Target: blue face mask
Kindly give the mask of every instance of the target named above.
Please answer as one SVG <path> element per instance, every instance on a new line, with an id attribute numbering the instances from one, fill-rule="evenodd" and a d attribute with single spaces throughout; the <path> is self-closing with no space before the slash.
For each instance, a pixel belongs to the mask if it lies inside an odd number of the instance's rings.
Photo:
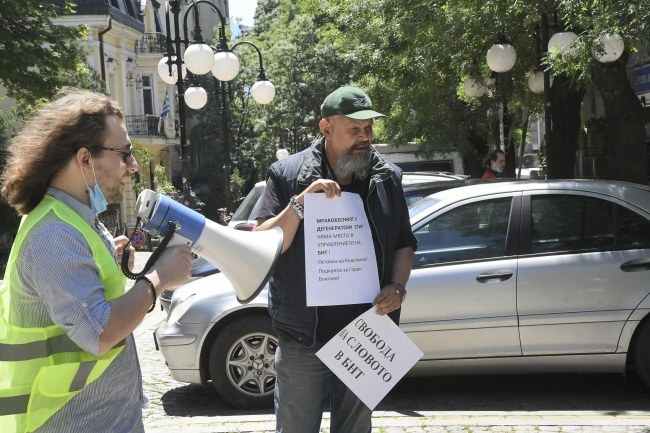
<path id="1" fill-rule="evenodd" d="M 82 175 L 86 184 L 90 202 L 90 207 L 95 214 L 99 214 L 103 212 L 107 209 L 108 203 L 98 183 L 97 184 L 96 176 L 94 168 L 94 164 L 91 157 L 90 158 L 95 182 L 95 186 L 91 188 L 88 184 L 86 180 L 85 175 L 82 169 Z"/>

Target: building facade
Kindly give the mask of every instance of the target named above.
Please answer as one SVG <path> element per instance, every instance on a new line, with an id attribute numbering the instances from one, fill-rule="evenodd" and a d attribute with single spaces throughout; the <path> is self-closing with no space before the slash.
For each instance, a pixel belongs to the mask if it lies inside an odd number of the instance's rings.
<path id="1" fill-rule="evenodd" d="M 149 161 L 139 160 L 139 172 L 129 183 L 117 214 L 109 218 L 108 224 L 121 232 L 125 225 L 131 230 L 135 225 L 136 183 L 141 182 L 148 188 L 155 190 L 154 179 L 155 166 L 163 166 L 168 180 L 181 170 L 179 146 L 179 121 L 176 86 L 167 84 L 158 77 L 158 63 L 167 51 L 166 37 L 168 33 L 174 38 L 174 16 L 169 12 L 170 29 L 167 28 L 166 12 L 169 6 L 167 1 L 147 0 L 77 0 L 75 15 L 61 16 L 56 23 L 73 26 L 86 24 L 89 29 L 87 40 L 79 41 L 86 51 L 88 64 L 98 71 L 104 79 L 109 96 L 117 101 L 123 109 L 128 132 L 136 149 L 149 149 Z M 215 28 L 220 22 L 218 14 L 210 10 L 210 5 L 202 4 L 196 7 L 200 10 L 199 20 L 204 40 L 211 41 L 215 34 Z M 180 30 L 184 37 L 183 19 L 191 4 L 192 0 L 180 0 L 181 10 Z M 187 34 L 189 39 L 193 39 L 194 13 L 187 15 Z M 222 0 L 212 3 L 228 18 L 228 3 Z"/>

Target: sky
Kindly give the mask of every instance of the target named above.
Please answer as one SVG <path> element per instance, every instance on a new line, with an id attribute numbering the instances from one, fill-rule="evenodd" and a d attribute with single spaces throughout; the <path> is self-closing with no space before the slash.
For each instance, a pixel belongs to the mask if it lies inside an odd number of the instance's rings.
<path id="1" fill-rule="evenodd" d="M 242 24 L 247 25 L 253 25 L 254 21 L 254 15 L 257 3 L 258 0 L 230 0 L 229 5 L 229 14 L 231 18 L 236 18 L 234 17 L 242 18 Z M 238 29 L 231 25 L 231 30 L 233 38 L 237 32 L 238 34 Z"/>

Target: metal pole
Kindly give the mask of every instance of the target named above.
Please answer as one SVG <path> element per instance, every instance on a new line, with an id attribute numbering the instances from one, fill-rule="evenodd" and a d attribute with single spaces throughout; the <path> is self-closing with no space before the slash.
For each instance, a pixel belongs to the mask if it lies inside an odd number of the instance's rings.
<path id="1" fill-rule="evenodd" d="M 224 177 L 224 186 L 225 201 L 227 212 L 232 212 L 231 201 L 231 195 L 230 174 L 231 162 L 229 138 L 229 131 L 227 91 L 226 89 L 227 83 L 219 80 L 215 79 L 215 80 L 219 81 L 221 98 L 222 130 L 225 154 Z"/>
<path id="2" fill-rule="evenodd" d="M 551 99 L 550 96 L 550 70 L 546 68 L 543 75 L 544 81 L 544 112 L 545 134 L 545 142 L 544 146 L 546 150 L 551 147 L 552 137 Z M 548 13 L 542 13 L 542 48 L 543 52 L 548 52 L 549 30 Z"/>
<path id="3" fill-rule="evenodd" d="M 184 86 L 182 70 L 182 66 L 183 62 L 181 54 L 181 45 L 179 17 L 181 5 L 179 0 L 170 0 L 169 4 L 174 17 L 174 26 L 175 36 L 174 40 L 176 53 L 176 57 L 177 79 L 176 83 L 178 95 L 179 122 L 180 134 L 181 167 L 183 195 L 183 204 L 190 205 L 190 181 L 189 177 L 190 169 L 190 158 L 188 154 L 187 144 L 184 93 Z"/>

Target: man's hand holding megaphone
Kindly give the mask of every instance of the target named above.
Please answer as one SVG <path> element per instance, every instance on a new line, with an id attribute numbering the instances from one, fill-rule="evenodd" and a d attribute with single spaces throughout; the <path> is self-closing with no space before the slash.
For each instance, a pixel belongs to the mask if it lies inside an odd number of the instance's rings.
<path id="1" fill-rule="evenodd" d="M 162 194 L 158 194 L 151 190 L 143 190 L 138 197 L 136 205 L 136 213 L 143 223 L 142 228 L 153 236 L 165 236 L 159 249 L 166 245 L 183 245 L 189 253 L 190 246 L 194 253 L 213 263 L 228 279 L 237 294 L 237 300 L 242 303 L 250 302 L 262 291 L 281 252 L 283 233 L 280 228 L 261 233 L 244 232 L 225 227 L 206 218 L 201 214 L 181 204 Z M 157 260 L 155 268 L 162 278 L 169 270 Z M 244 256 L 248 260 L 240 260 Z M 175 282 L 182 282 L 184 278 Z"/>
<path id="2" fill-rule="evenodd" d="M 177 245 L 166 248 L 151 268 L 145 275 L 154 285 L 157 296 L 165 290 L 179 285 L 188 279 L 191 274 L 191 266 L 193 258 L 190 247 L 186 245 Z"/>

